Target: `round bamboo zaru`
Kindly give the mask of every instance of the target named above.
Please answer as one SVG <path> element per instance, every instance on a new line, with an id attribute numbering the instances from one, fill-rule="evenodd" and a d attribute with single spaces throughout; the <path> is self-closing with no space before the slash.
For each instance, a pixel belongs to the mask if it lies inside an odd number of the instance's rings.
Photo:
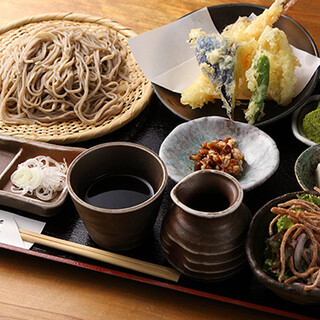
<path id="1" fill-rule="evenodd" d="M 135 32 L 109 19 L 96 17 L 88 15 L 69 13 L 59 13 L 55 14 L 47 14 L 29 17 L 0 26 L 0 54 L 15 39 L 32 31 L 36 25 L 50 21 L 67 21 L 73 24 L 86 27 L 94 31 L 95 28 L 103 26 L 117 31 L 120 40 L 124 43 L 128 50 L 127 63 L 132 81 L 140 84 L 135 89 L 131 90 L 126 100 L 124 107 L 120 113 L 110 118 L 101 125 L 87 125 L 76 119 L 50 125 L 30 124 L 6 124 L 0 120 L 0 135 L 9 135 L 40 141 L 66 144 L 90 140 L 112 132 L 120 128 L 139 115 L 147 105 L 153 92 L 151 83 L 148 81 L 136 62 L 127 42 L 127 39 L 137 35 Z"/>

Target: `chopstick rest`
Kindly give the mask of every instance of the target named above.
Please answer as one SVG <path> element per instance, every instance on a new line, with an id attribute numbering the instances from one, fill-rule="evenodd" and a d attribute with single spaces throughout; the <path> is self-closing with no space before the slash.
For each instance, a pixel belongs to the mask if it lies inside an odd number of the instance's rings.
<path id="1" fill-rule="evenodd" d="M 177 282 L 181 274 L 174 269 L 129 257 L 118 254 L 72 242 L 57 238 L 33 232 L 27 230 L 19 229 L 22 240 L 31 242 L 67 252 L 111 264 L 157 277 Z"/>

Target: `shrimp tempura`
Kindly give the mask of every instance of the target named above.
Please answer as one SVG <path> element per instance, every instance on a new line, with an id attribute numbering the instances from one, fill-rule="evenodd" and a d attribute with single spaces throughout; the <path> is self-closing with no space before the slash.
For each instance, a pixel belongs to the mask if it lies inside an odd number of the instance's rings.
<path id="1" fill-rule="evenodd" d="M 239 17 L 236 22 L 226 27 L 222 33 L 222 35 L 228 38 L 231 38 L 237 41 L 249 41 L 253 39 L 258 40 L 261 35 L 267 26 L 271 26 L 277 21 L 281 15 L 284 9 L 285 0 L 276 0 L 269 8 L 264 10 L 263 13 L 257 16 L 256 19 L 250 19 L 247 17 Z"/>

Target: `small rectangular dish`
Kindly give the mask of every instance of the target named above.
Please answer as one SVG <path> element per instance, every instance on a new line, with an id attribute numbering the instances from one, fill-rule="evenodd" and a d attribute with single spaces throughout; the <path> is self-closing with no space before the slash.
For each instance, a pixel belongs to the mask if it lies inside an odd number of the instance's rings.
<path id="1" fill-rule="evenodd" d="M 65 161 L 68 167 L 75 157 L 85 150 L 84 148 L 71 147 L 56 145 L 44 142 L 34 141 L 29 140 L 12 136 L 0 135 L 0 205 L 2 205 L 45 217 L 49 217 L 57 214 L 60 208 L 65 201 L 68 193 L 66 185 L 53 199 L 47 201 L 43 201 L 32 196 L 16 194 L 11 191 L 12 183 L 10 178 L 12 174 L 17 168 L 20 163 L 37 156 L 48 156 L 59 162 Z"/>

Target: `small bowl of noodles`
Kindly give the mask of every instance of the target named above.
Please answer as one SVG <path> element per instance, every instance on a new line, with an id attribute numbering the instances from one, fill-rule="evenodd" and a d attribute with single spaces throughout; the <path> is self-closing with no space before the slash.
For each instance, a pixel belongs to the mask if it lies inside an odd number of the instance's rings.
<path id="1" fill-rule="evenodd" d="M 249 264 L 257 280 L 276 295 L 286 300 L 299 304 L 318 304 L 320 301 L 320 263 L 319 259 L 320 253 L 320 231 L 320 188 L 315 191 L 302 191 L 284 194 L 270 201 L 261 208 L 254 216 L 251 222 L 248 233 L 246 243 L 246 252 Z"/>

